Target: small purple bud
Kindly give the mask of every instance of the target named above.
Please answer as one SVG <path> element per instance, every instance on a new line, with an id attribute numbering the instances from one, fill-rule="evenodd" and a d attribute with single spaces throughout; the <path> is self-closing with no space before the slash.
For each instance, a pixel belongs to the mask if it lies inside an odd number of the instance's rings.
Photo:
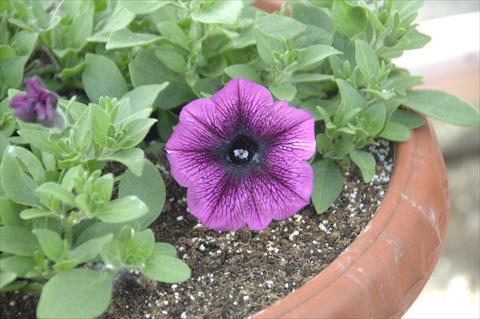
<path id="1" fill-rule="evenodd" d="M 25 81 L 27 88 L 27 92 L 18 94 L 11 100 L 10 106 L 15 109 L 15 116 L 24 122 L 37 123 L 47 127 L 53 126 L 56 113 L 57 103 L 57 97 L 50 91 L 46 90 L 41 80 L 37 78 L 32 78 Z"/>

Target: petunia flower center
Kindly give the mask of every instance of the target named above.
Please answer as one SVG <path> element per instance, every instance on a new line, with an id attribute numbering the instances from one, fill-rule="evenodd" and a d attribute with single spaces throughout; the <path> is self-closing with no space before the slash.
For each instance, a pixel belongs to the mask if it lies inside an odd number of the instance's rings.
<path id="1" fill-rule="evenodd" d="M 227 156 L 227 161 L 232 164 L 241 165 L 249 163 L 255 156 L 257 152 L 258 148 L 258 143 L 250 137 L 243 135 L 238 135 L 230 143 L 228 149 Z"/>

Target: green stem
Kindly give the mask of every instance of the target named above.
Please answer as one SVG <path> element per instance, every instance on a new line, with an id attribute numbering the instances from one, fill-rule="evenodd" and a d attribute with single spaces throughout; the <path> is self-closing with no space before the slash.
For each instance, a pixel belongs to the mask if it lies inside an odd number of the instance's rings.
<path id="1" fill-rule="evenodd" d="M 72 225 L 69 219 L 67 217 L 64 221 L 65 231 L 65 236 L 67 241 L 68 247 L 69 248 L 71 247 L 72 243 Z"/>

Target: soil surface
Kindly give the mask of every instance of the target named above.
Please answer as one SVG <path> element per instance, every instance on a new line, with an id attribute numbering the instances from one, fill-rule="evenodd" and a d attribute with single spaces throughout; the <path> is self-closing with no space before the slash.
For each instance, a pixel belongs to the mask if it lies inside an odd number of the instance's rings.
<path id="1" fill-rule="evenodd" d="M 134 318 L 245 318 L 269 306 L 298 288 L 325 268 L 352 243 L 371 219 L 381 202 L 389 183 L 393 165 L 393 151 L 389 143 L 381 141 L 379 146 L 370 149 L 377 159 L 376 175 L 370 183 L 364 184 L 355 165 L 345 176 L 346 182 L 341 196 L 326 213 L 318 216 L 310 205 L 291 218 L 278 222 L 273 222 L 265 231 L 256 232 L 245 229 L 239 231 L 222 233 L 209 230 L 199 224 L 195 218 L 189 214 L 186 206 L 185 191 L 174 182 L 168 172 L 164 157 L 149 156 L 157 165 L 167 183 L 167 199 L 163 214 L 150 227 L 155 231 L 157 241 L 169 242 L 177 247 L 178 254 L 192 268 L 192 278 L 183 283 L 171 285 L 154 282 L 137 273 L 124 273 L 116 279 L 113 301 L 107 313 L 103 315 L 103 319 Z M 0 295 L 0 318 L 33 318 L 38 296 L 14 292 Z"/>

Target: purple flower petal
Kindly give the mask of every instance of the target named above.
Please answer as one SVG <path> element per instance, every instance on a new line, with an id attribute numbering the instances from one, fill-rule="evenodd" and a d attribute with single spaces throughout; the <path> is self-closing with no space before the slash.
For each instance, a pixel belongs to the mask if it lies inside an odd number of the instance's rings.
<path id="1" fill-rule="evenodd" d="M 184 106 L 180 114 L 180 120 L 168 142 L 165 147 L 167 151 L 167 157 L 170 163 L 172 175 L 181 186 L 188 187 L 197 179 L 202 176 L 209 173 L 209 166 L 215 166 L 216 162 L 214 151 L 220 147 L 221 140 L 223 139 L 221 125 L 218 119 L 213 116 L 216 114 L 216 107 L 209 99 L 198 99 Z"/>
<path id="2" fill-rule="evenodd" d="M 309 203 L 313 185 L 313 175 L 311 166 L 306 162 L 315 152 L 314 119 L 308 112 L 289 106 L 287 102 L 274 102 L 271 95 L 266 88 L 244 79 L 234 79 L 210 99 L 198 99 L 184 107 L 180 115 L 180 121 L 166 146 L 167 157 L 171 165 L 172 174 L 179 184 L 188 188 L 187 195 L 187 203 L 190 210 L 205 226 L 218 230 L 232 230 L 247 226 L 255 230 L 261 230 L 268 226 L 272 219 L 279 220 L 291 216 Z"/>
<path id="3" fill-rule="evenodd" d="M 224 88 L 212 96 L 212 101 L 216 104 L 219 115 L 227 125 L 227 127 L 248 130 L 255 132 L 261 130 L 264 126 L 266 117 L 270 116 L 273 108 L 273 98 L 270 92 L 264 87 L 253 82 L 240 78 L 236 78 L 227 83 Z"/>

